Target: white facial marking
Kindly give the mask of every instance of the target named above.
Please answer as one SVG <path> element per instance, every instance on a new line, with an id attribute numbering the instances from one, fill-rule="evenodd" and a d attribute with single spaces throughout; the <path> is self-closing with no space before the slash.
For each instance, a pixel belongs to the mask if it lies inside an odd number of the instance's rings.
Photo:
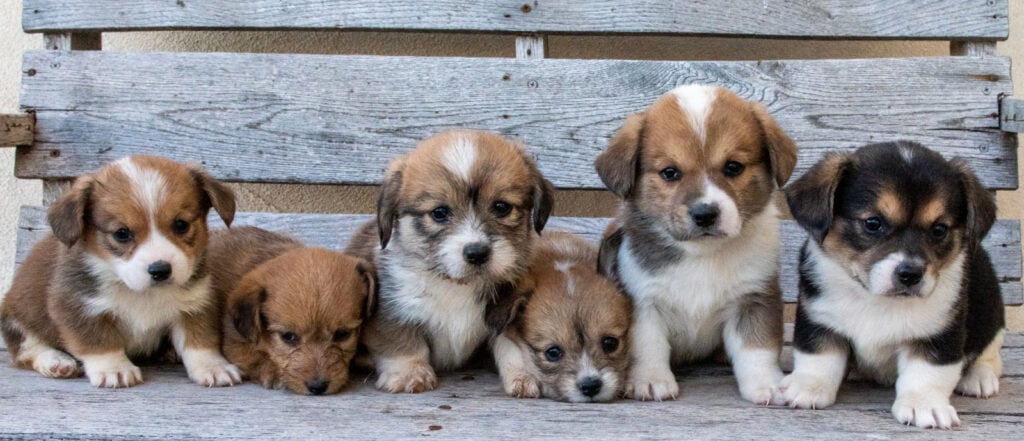
<path id="1" fill-rule="evenodd" d="M 868 285 L 872 293 L 878 295 L 885 295 L 891 293 L 894 289 L 894 274 L 898 266 L 905 258 L 902 253 L 893 253 L 872 265 L 869 275 Z"/>
<path id="2" fill-rule="evenodd" d="M 698 204 L 702 204 L 716 205 L 719 210 L 717 229 L 728 237 L 734 237 L 738 235 L 742 228 L 742 221 L 737 207 L 734 200 L 724 191 L 709 180 L 705 178 L 704 183 L 704 195 L 696 201 L 694 205 Z"/>
<path id="3" fill-rule="evenodd" d="M 131 157 L 127 157 L 121 159 L 116 162 L 120 169 L 132 184 L 132 187 L 136 197 L 144 205 L 143 207 L 150 216 L 157 211 L 163 205 L 166 192 L 166 181 L 163 175 L 157 170 L 141 167 L 133 161 Z"/>
<path id="4" fill-rule="evenodd" d="M 555 262 L 555 269 L 558 271 L 563 273 L 566 280 L 567 288 L 567 292 L 570 296 L 574 296 L 577 292 L 576 291 L 576 280 L 570 271 L 574 264 L 574 262 L 567 261 Z"/>
<path id="5" fill-rule="evenodd" d="M 569 392 L 567 397 L 570 402 L 580 402 L 599 401 L 597 398 L 603 394 L 607 394 L 605 385 L 601 373 L 595 366 L 589 355 L 585 351 L 581 357 L 579 362 L 579 366 L 575 377 L 569 377 L 565 386 Z M 602 383 L 601 389 L 599 393 L 592 397 L 586 396 L 580 389 L 578 385 L 582 382 L 589 379 L 601 379 Z"/>
<path id="6" fill-rule="evenodd" d="M 485 243 L 491 245 L 486 235 L 482 230 L 474 214 L 470 213 L 456 228 L 454 232 L 444 239 L 439 249 L 441 261 L 448 276 L 458 279 L 466 276 L 469 271 L 469 263 L 464 260 L 464 247 L 474 243 Z M 488 261 L 484 266 L 489 265 L 493 262 Z"/>
<path id="7" fill-rule="evenodd" d="M 476 161 L 477 151 L 477 147 L 470 138 L 464 135 L 459 135 L 443 152 L 443 161 L 446 168 L 464 180 L 468 181 L 473 167 Z"/>
<path id="8" fill-rule="evenodd" d="M 682 110 L 686 112 L 689 117 L 691 125 L 694 131 L 698 136 L 703 145 L 706 141 L 706 120 L 716 96 L 716 88 L 712 86 L 702 85 L 684 85 L 676 88 L 671 91 L 675 95 Z"/>
<path id="9" fill-rule="evenodd" d="M 911 148 L 904 146 L 900 146 L 899 151 L 901 156 L 907 163 L 911 163 L 913 159 L 913 151 Z"/>

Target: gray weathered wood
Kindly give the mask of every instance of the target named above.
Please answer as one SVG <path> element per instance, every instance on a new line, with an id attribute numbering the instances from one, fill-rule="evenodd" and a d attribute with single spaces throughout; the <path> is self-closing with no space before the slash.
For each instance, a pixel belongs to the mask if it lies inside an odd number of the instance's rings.
<path id="1" fill-rule="evenodd" d="M 134 153 L 150 153 L 201 163 L 217 177 L 231 181 L 354 184 L 377 184 L 389 159 L 412 148 L 418 140 L 447 128 L 482 128 L 520 139 L 534 152 L 545 175 L 561 188 L 603 188 L 591 164 L 627 114 L 643 109 L 663 93 L 682 83 L 712 83 L 731 88 L 744 98 L 764 103 L 800 147 L 796 177 L 829 151 L 896 139 L 916 140 L 949 156 L 965 156 L 988 188 L 1017 188 L 1016 138 L 999 130 L 997 96 L 1013 93 L 1007 57 L 946 57 L 897 59 L 710 62 L 342 56 L 278 54 L 62 52 L 36 51 L 25 54 L 22 81 L 22 109 L 37 112 L 37 134 L 34 147 L 19 149 L 15 173 L 22 178 L 71 177 L 92 171 L 112 159 Z"/>
<path id="2" fill-rule="evenodd" d="M 702 0 L 698 1 L 646 0 L 570 0 L 548 1 L 516 0 L 426 0 L 399 2 L 362 0 L 352 1 L 259 0 L 242 2 L 227 0 L 187 0 L 169 1 L 123 0 L 116 2 L 100 0 L 24 0 L 22 24 L 27 32 L 70 30 L 256 29 L 357 29 L 476 31 L 561 33 L 637 33 L 852 38 L 1006 39 L 1008 32 L 1008 0 L 864 0 L 860 1 L 780 0 Z"/>
<path id="3" fill-rule="evenodd" d="M 34 139 L 34 133 L 35 117 L 31 114 L 0 114 L 0 147 L 24 146 L 28 146 L 32 144 Z"/>
<path id="4" fill-rule="evenodd" d="M 102 37 L 100 33 L 96 32 L 78 32 L 74 33 L 68 32 L 62 32 L 58 33 L 48 33 L 44 34 L 44 48 L 48 50 L 60 50 L 64 51 L 75 50 L 101 50 L 102 42 Z"/>
<path id="5" fill-rule="evenodd" d="M 1008 132 L 1020 133 L 1024 132 L 1024 100 L 1010 97 L 1005 97 L 1000 100 L 1000 122 L 1001 130 Z"/>
<path id="6" fill-rule="evenodd" d="M 308 244 L 338 250 L 343 249 L 358 226 L 371 219 L 371 215 L 347 214 L 241 213 L 237 213 L 234 225 L 252 225 L 293 235 Z M 1020 280 L 1022 275 L 1021 260 L 1020 222 L 1016 220 L 1000 220 L 995 225 L 983 243 L 991 255 L 997 273 L 1002 281 L 1001 286 L 1004 302 L 1009 305 L 1020 305 L 1024 299 Z M 796 301 L 797 285 L 797 266 L 799 249 L 806 236 L 794 221 L 782 221 L 783 245 L 780 280 L 786 302 Z M 49 232 L 45 217 L 45 209 L 40 207 L 23 207 L 19 221 L 15 263 L 20 266 L 33 244 Z M 566 231 L 582 235 L 592 242 L 598 242 L 608 222 L 607 218 L 580 218 L 554 217 L 548 224 L 548 229 Z M 216 214 L 211 214 L 210 223 L 214 228 L 223 226 Z"/>
<path id="7" fill-rule="evenodd" d="M 94 388 L 84 378 L 64 380 L 45 379 L 33 372 L 10 367 L 8 352 L 0 348 L 0 434 L 1 438 L 122 439 L 192 440 L 197 439 L 422 439 L 429 436 L 450 439 L 724 439 L 814 439 L 847 440 L 878 439 L 927 440 L 948 436 L 961 440 L 1019 440 L 1024 415 L 1024 335 L 1008 333 L 1002 353 L 1005 369 L 998 396 L 986 400 L 956 396 L 951 399 L 964 425 L 953 434 L 899 425 L 890 414 L 894 389 L 863 381 L 846 380 L 833 407 L 817 411 L 757 406 L 741 400 L 728 365 L 703 364 L 676 370 L 682 389 L 679 400 L 658 403 L 621 400 L 605 404 L 571 404 L 542 399 L 515 399 L 503 395 L 498 377 L 490 370 L 472 369 L 442 375 L 438 390 L 419 394 L 391 394 L 375 391 L 370 374 L 354 374 L 354 387 L 338 395 L 319 397 L 300 396 L 247 384 L 230 388 L 202 388 L 189 381 L 181 365 L 156 365 L 142 368 L 146 383 L 133 388 L 113 390 Z M 793 364 L 788 346 L 783 350 L 782 365 L 788 371 Z"/>
<path id="8" fill-rule="evenodd" d="M 996 54 L 996 43 L 993 41 L 952 41 L 950 44 L 950 49 L 951 55 L 958 56 L 990 56 Z"/>
<path id="9" fill-rule="evenodd" d="M 541 59 L 545 58 L 546 42 L 546 38 L 541 35 L 533 35 L 529 36 L 516 37 L 516 59 Z"/>

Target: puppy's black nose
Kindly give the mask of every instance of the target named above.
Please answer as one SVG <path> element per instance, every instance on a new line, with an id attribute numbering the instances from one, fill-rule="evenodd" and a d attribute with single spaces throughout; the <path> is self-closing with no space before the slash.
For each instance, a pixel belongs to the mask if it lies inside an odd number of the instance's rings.
<path id="1" fill-rule="evenodd" d="M 172 272 L 172 267 L 169 262 L 161 260 L 151 264 L 148 266 L 147 270 L 153 280 L 158 282 L 167 280 L 170 276 Z"/>
<path id="2" fill-rule="evenodd" d="M 313 395 L 323 395 L 327 390 L 329 385 L 329 381 L 317 378 L 313 380 L 306 382 L 306 386 L 309 392 Z"/>
<path id="3" fill-rule="evenodd" d="M 600 378 L 592 377 L 588 377 L 581 381 L 577 385 L 579 389 L 585 396 L 589 397 L 593 397 L 600 393 L 603 386 L 603 382 Z"/>
<path id="4" fill-rule="evenodd" d="M 717 205 L 709 204 L 700 204 L 690 208 L 690 214 L 697 226 L 704 228 L 714 225 L 719 215 L 719 209 Z"/>
<path id="5" fill-rule="evenodd" d="M 486 263 L 489 259 L 491 252 L 491 248 L 489 244 L 483 243 L 474 243 L 466 246 L 463 250 L 464 259 L 469 263 L 475 265 L 481 265 Z"/>
<path id="6" fill-rule="evenodd" d="M 917 285 L 923 277 L 924 271 L 924 267 L 920 264 L 908 262 L 903 262 L 898 265 L 896 269 L 896 274 L 898 279 L 901 284 L 907 287 L 911 287 Z"/>

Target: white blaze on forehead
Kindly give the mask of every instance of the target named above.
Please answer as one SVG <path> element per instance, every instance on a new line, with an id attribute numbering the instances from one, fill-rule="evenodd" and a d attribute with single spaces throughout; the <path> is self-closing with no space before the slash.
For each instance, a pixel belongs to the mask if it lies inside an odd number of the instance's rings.
<path id="1" fill-rule="evenodd" d="M 900 146 L 899 151 L 901 156 L 907 163 L 911 163 L 913 160 L 913 151 L 910 147 L 904 146 Z"/>
<path id="2" fill-rule="evenodd" d="M 571 269 L 574 265 L 574 263 L 569 261 L 560 261 L 555 263 L 555 269 L 563 274 L 566 279 L 567 284 L 566 288 L 568 292 L 567 293 L 571 296 L 576 294 L 576 281 L 571 272 Z"/>
<path id="3" fill-rule="evenodd" d="M 134 162 L 130 157 L 119 159 L 116 163 L 121 171 L 132 184 L 133 191 L 138 200 L 146 211 L 149 218 L 152 219 L 158 208 L 162 206 L 164 202 L 166 191 L 166 179 L 158 170 L 142 167 Z"/>
<path id="4" fill-rule="evenodd" d="M 469 180 L 470 174 L 477 157 L 477 145 L 470 138 L 465 135 L 457 135 L 454 140 L 443 152 L 442 157 L 444 165 L 453 173 L 465 180 Z"/>
<path id="5" fill-rule="evenodd" d="M 706 141 L 706 120 L 716 96 L 716 88 L 712 86 L 702 85 L 684 85 L 673 89 L 670 93 L 676 95 L 678 103 L 682 110 L 687 113 L 692 127 L 694 131 L 698 136 L 702 144 Z"/>

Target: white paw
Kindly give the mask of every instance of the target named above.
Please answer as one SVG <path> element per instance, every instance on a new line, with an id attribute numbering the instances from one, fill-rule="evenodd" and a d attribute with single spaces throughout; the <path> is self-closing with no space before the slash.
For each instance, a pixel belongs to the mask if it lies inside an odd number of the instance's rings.
<path id="1" fill-rule="evenodd" d="M 203 386 L 210 387 L 231 386 L 242 383 L 242 377 L 241 373 L 237 367 L 218 355 L 215 357 L 205 357 L 195 361 L 186 367 L 189 378 L 194 382 Z"/>
<path id="2" fill-rule="evenodd" d="M 829 379 L 801 373 L 802 374 L 793 373 L 783 378 L 780 383 L 779 388 L 782 394 L 783 402 L 793 408 L 812 409 L 821 409 L 830 406 L 835 402 L 838 386 L 836 381 Z"/>
<path id="3" fill-rule="evenodd" d="M 634 372 L 626 385 L 625 392 L 625 397 L 641 401 L 654 401 L 675 400 L 679 395 L 679 385 L 671 371 L 666 369 L 658 372 Z"/>
<path id="4" fill-rule="evenodd" d="M 531 375 L 525 375 L 517 376 L 507 380 L 503 380 L 504 389 L 507 395 L 519 398 L 541 398 L 541 386 L 539 381 Z"/>
<path id="5" fill-rule="evenodd" d="M 914 425 L 921 428 L 935 428 L 947 429 L 961 425 L 956 410 L 949 402 L 948 397 L 943 397 L 930 394 L 920 394 L 906 395 L 902 397 L 898 397 L 892 408 L 893 415 L 901 424 Z"/>
<path id="6" fill-rule="evenodd" d="M 740 393 L 742 398 L 753 403 L 766 406 L 771 405 L 781 405 L 785 403 L 783 396 L 779 388 L 779 384 L 781 379 L 781 375 L 766 375 L 761 378 L 739 382 Z"/>
<path id="7" fill-rule="evenodd" d="M 376 384 L 377 388 L 384 391 L 392 393 L 418 393 L 432 390 L 436 388 L 438 384 L 436 375 L 432 367 L 426 362 L 420 361 L 409 363 L 404 363 L 398 364 L 390 369 L 381 369 Z"/>
<path id="8" fill-rule="evenodd" d="M 68 378 L 80 376 L 81 372 L 75 359 L 65 352 L 54 349 L 48 349 L 38 354 L 34 359 L 32 365 L 34 369 L 45 377 L 54 378 Z"/>
<path id="9" fill-rule="evenodd" d="M 981 398 L 988 398 L 996 395 L 999 391 L 999 377 L 989 366 L 981 364 L 976 364 L 963 375 L 956 388 L 956 392 L 963 395 Z"/>
<path id="10" fill-rule="evenodd" d="M 136 366 L 122 353 L 110 353 L 112 354 L 82 356 L 85 373 L 91 384 L 97 387 L 118 388 L 135 386 L 143 381 L 140 369 Z"/>

